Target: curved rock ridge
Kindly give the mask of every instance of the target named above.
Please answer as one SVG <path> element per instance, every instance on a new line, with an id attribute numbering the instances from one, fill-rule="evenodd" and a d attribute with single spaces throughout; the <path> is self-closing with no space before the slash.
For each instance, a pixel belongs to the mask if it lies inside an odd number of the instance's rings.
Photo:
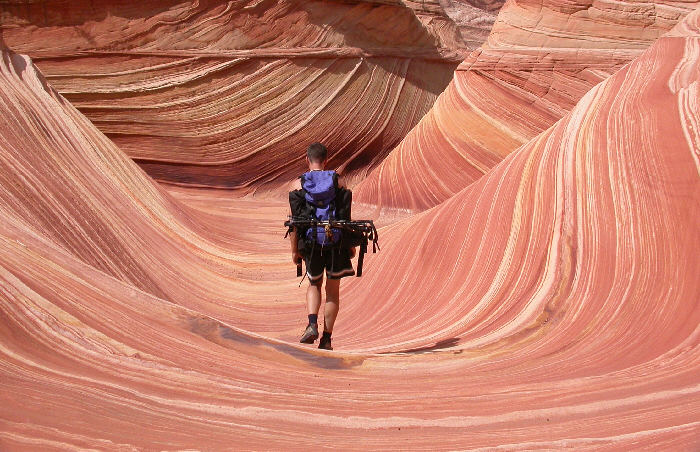
<path id="1" fill-rule="evenodd" d="M 388 157 L 356 190 L 356 200 L 386 208 L 422 210 L 435 206 L 481 177 L 512 151 L 552 125 L 574 106 L 589 89 L 619 69 L 696 6 L 697 2 L 657 2 L 638 6 L 637 2 L 593 2 L 589 0 L 566 4 L 552 0 L 544 3 L 509 2 L 503 7 L 486 43 L 459 65 L 451 83 L 429 112 Z"/>
<path id="2" fill-rule="evenodd" d="M 641 3 L 637 2 L 599 1 L 577 0 L 570 2 L 558 2 L 554 1 L 540 2 L 510 0 L 502 10 L 484 46 L 493 49 L 551 48 L 560 49 L 583 48 L 606 49 L 645 49 L 649 44 L 672 28 L 686 15 L 697 7 L 697 2 L 692 0 L 663 0 Z"/>
<path id="3" fill-rule="evenodd" d="M 297 285 L 281 263 L 282 252 L 290 246 L 279 239 L 279 224 L 285 213 L 283 205 L 267 207 L 245 200 L 235 209 L 228 207 L 228 215 L 236 220 L 233 225 L 230 218 L 213 217 L 205 212 L 193 211 L 175 200 L 154 182 L 129 158 L 47 83 L 28 58 L 3 50 L 0 78 L 3 114 L 0 120 L 0 181 L 4 189 L 0 192 L 0 210 L 4 225 L 23 232 L 22 243 L 31 238 L 68 253 L 72 258 L 133 288 L 229 321 L 234 320 L 241 326 L 249 325 L 245 318 L 259 316 L 266 302 L 276 300 L 280 306 L 296 296 L 291 289 Z M 282 281 L 290 293 L 285 297 L 279 294 L 279 287 L 270 287 L 270 280 Z M 245 218 L 245 212 L 254 209 L 264 218 Z M 260 306 L 236 307 L 236 303 L 256 304 L 259 300 Z M 264 241 L 272 241 L 265 249 L 259 247 Z M 260 263 L 265 263 L 266 270 L 261 276 Z M 278 330 L 284 319 L 276 323 Z"/>
<path id="4" fill-rule="evenodd" d="M 330 447 L 345 449 L 477 449 L 694 450 L 699 446 L 700 414 L 700 260 L 693 246 L 700 238 L 700 9 L 628 65 L 590 91 L 558 123 L 505 158 L 486 175 L 433 209 L 382 229 L 382 253 L 368 256 L 368 272 L 345 287 L 342 324 L 334 334 L 335 352 L 325 352 L 242 330 L 256 322 L 277 325 L 300 309 L 286 300 L 295 283 L 258 281 L 280 279 L 288 253 L 266 218 L 280 218 L 273 200 L 243 210 L 249 200 L 238 200 L 220 209 L 236 209 L 228 236 L 220 235 L 212 213 L 216 208 L 201 191 L 183 192 L 192 207 L 186 207 L 163 191 L 46 83 L 27 58 L 3 51 L 0 67 L 0 316 L 0 448 L 10 450 L 99 448 L 105 450 L 205 450 Z M 216 291 L 224 300 L 217 308 Z"/>
<path id="5" fill-rule="evenodd" d="M 337 339 L 363 350 L 414 353 L 441 352 L 457 362 L 452 353 L 476 357 L 491 354 L 490 365 L 497 361 L 522 378 L 521 383 L 539 381 L 539 390 L 567 387 L 567 397 L 587 399 L 587 390 L 601 384 L 613 393 L 634 395 L 636 408 L 625 408 L 602 431 L 640 435 L 652 424 L 670 426 L 659 418 L 642 428 L 618 428 L 642 412 L 653 413 L 645 404 L 661 393 L 684 392 L 691 406 L 700 402 L 700 303 L 700 259 L 691 245 L 700 241 L 700 108 L 700 8 L 635 60 L 587 93 L 563 119 L 504 159 L 483 177 L 438 206 L 385 229 L 382 251 L 368 263 L 377 270 L 352 283 L 347 299 L 358 300 L 343 313 L 356 322 L 345 327 Z M 691 409 L 676 426 L 692 428 L 696 438 L 683 445 L 656 447 L 689 450 L 698 447 L 699 415 Z M 682 378 L 672 377 L 675 359 L 683 362 Z M 636 386 L 643 380 L 656 382 L 653 391 Z M 466 381 L 478 370 L 465 370 Z M 368 322 L 382 327 L 367 331 Z M 624 451 L 625 445 L 608 446 Z M 547 448 L 541 442 L 530 447 Z"/>
<path id="6" fill-rule="evenodd" d="M 304 167 L 299 156 L 310 142 L 324 141 L 332 152 L 332 164 L 354 177 L 377 165 L 429 109 L 447 85 L 457 64 L 466 56 L 468 48 L 438 2 L 349 2 L 296 0 L 208 2 L 146 0 L 142 2 L 67 2 L 53 1 L 4 5 L 2 28 L 8 47 L 31 56 L 53 85 L 115 143 L 157 179 L 175 183 L 256 190 L 260 185 L 278 186 L 291 181 Z"/>
<path id="7" fill-rule="evenodd" d="M 361 292 L 349 298 L 363 298 L 364 290 L 378 299 L 376 317 L 397 318 L 397 313 L 420 309 L 413 320 L 422 324 L 419 314 L 431 304 L 425 300 L 438 300 L 442 314 L 428 317 L 436 342 L 451 339 L 479 346 L 489 343 L 480 336 L 483 329 L 524 330 L 538 335 L 548 321 L 571 310 L 599 309 L 601 301 L 615 299 L 615 310 L 621 305 L 657 316 L 652 300 L 667 300 L 698 315 L 695 300 L 700 284 L 692 276 L 700 262 L 686 246 L 700 235 L 700 223 L 694 214 L 700 207 L 700 172 L 696 123 L 700 113 L 695 108 L 700 92 L 700 37 L 697 33 L 699 9 L 679 29 L 660 39 L 639 58 L 587 93 L 562 120 L 511 154 L 480 179 L 437 206 L 387 228 L 382 252 L 373 257 L 371 265 L 383 269 L 362 279 Z M 393 330 L 398 338 L 410 339 L 413 333 L 405 328 L 405 318 L 390 327 L 385 326 L 380 333 L 385 341 Z M 412 272 L 389 263 L 412 261 Z M 598 316 L 592 322 L 612 320 Z M 355 331 L 347 331 L 349 337 L 358 337 Z M 426 327 L 415 326 L 415 331 L 425 331 Z M 682 29 L 683 40 L 675 36 Z"/>

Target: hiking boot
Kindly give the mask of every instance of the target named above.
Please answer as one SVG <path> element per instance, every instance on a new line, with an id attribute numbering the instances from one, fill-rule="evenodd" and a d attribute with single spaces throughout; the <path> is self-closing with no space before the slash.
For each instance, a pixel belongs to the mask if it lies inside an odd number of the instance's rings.
<path id="1" fill-rule="evenodd" d="M 317 325 L 309 324 L 306 329 L 300 340 L 300 343 L 313 344 L 318 337 L 319 337 Z"/>
<path id="2" fill-rule="evenodd" d="M 333 350 L 332 346 L 331 345 L 331 338 L 328 336 L 323 336 L 319 342 L 318 348 L 320 349 L 329 350 Z"/>

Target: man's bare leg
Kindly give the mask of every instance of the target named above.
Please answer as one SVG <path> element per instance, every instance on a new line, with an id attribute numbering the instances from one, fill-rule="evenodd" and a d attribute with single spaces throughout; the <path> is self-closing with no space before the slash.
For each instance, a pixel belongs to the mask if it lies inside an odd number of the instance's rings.
<path id="1" fill-rule="evenodd" d="M 318 314 L 320 309 L 321 299 L 321 288 L 323 281 L 323 276 L 316 282 L 312 283 L 308 286 L 306 295 L 308 314 Z"/>
<path id="2" fill-rule="evenodd" d="M 340 279 L 326 279 L 326 297 L 324 309 L 324 329 L 323 334 L 319 342 L 318 348 L 321 349 L 332 350 L 331 339 L 331 335 L 338 312 L 339 308 L 339 293 Z"/>
<path id="3" fill-rule="evenodd" d="M 331 333 L 333 330 L 334 325 L 339 309 L 339 295 L 340 279 L 327 279 L 325 288 L 326 294 L 326 299 L 324 309 L 324 331 Z"/>
<path id="4" fill-rule="evenodd" d="M 313 343 L 318 338 L 317 315 L 320 309 L 321 297 L 321 286 L 323 281 L 322 277 L 314 283 L 311 283 L 307 289 L 307 307 L 309 314 L 309 323 L 305 331 L 300 340 L 301 343 Z"/>

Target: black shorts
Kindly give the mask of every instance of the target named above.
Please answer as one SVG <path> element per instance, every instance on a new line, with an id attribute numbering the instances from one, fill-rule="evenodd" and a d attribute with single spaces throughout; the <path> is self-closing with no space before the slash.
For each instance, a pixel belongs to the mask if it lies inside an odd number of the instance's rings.
<path id="1" fill-rule="evenodd" d="M 320 280 L 322 278 L 324 270 L 328 279 L 339 279 L 348 276 L 354 276 L 355 272 L 352 266 L 349 249 L 343 248 L 324 248 L 320 246 L 314 246 L 313 250 L 307 249 L 304 253 L 304 260 L 306 264 L 306 269 L 309 280 L 313 283 Z"/>

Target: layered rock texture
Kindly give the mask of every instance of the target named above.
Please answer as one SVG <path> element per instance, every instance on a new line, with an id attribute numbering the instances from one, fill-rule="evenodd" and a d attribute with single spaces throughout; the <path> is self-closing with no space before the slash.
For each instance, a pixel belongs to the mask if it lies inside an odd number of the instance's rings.
<path id="1" fill-rule="evenodd" d="M 533 74 L 530 94 L 505 85 L 499 109 L 541 125 L 513 132 L 512 149 L 499 145 L 499 133 L 517 122 L 505 120 L 482 138 L 496 144 L 481 147 L 500 156 L 483 169 L 483 176 L 465 170 L 462 185 L 452 182 L 456 165 L 408 165 L 409 159 L 453 160 L 459 148 L 449 140 L 436 140 L 430 148 L 402 144 L 358 188 L 370 206 L 358 206 L 355 217 L 368 215 L 380 206 L 426 210 L 400 217 L 381 216 L 381 253 L 368 255 L 363 278 L 343 280 L 341 312 L 333 337 L 336 351 L 326 352 L 296 343 L 305 315 L 304 290 L 294 278 L 287 243 L 281 239 L 285 204 L 276 195 L 234 198 L 230 192 L 160 185 L 52 86 L 66 69 L 65 86 L 90 85 L 94 73 L 77 83 L 71 66 L 54 57 L 38 57 L 41 68 L 54 67 L 52 77 L 44 77 L 30 58 L 3 48 L 0 61 L 0 450 L 227 450 L 316 448 L 405 450 L 504 449 L 506 450 L 694 450 L 700 447 L 700 8 L 641 51 L 643 33 L 659 33 L 690 8 L 682 5 L 654 4 L 661 26 L 618 26 L 621 36 L 632 36 L 623 58 L 605 64 L 592 52 L 572 61 L 569 49 L 561 67 L 571 64 L 579 82 L 590 73 L 592 90 L 584 82 L 561 95 L 536 89 L 546 74 L 561 81 L 552 64 Z M 449 110 L 457 124 L 476 114 L 460 90 L 499 85 L 488 71 L 462 70 L 433 109 L 405 140 L 432 139 L 430 133 L 474 143 L 479 129 L 446 128 Z M 120 29 L 125 9 L 106 14 L 103 24 L 114 22 L 114 41 L 176 39 L 166 34 L 148 34 L 155 25 L 137 20 Z M 595 9 L 567 6 L 569 20 L 552 36 L 584 36 L 568 27 L 594 25 Z M 140 73 L 139 67 L 124 69 L 124 63 L 143 59 L 90 53 L 94 69 Z M 370 7 L 406 8 L 415 16 L 433 14 L 438 2 L 365 2 Z M 145 166 L 191 183 L 191 164 Z M 390 198 L 380 198 L 376 186 L 387 171 L 396 171 Z M 99 83 L 91 87 L 105 105 L 142 95 L 100 94 Z M 274 186 L 295 164 L 274 171 L 269 183 L 249 181 L 251 188 Z M 5 29 L 5 42 L 18 46 L 25 28 Z M 514 60 L 524 58 L 515 45 L 539 34 L 526 33 L 510 43 Z M 360 178 L 382 154 L 373 152 L 354 174 Z M 489 44 L 468 58 L 466 65 L 485 60 Z M 163 62 L 165 72 L 182 77 L 178 64 Z M 279 2 L 245 2 L 266 12 Z M 612 7 L 634 16 L 640 10 L 615 3 Z M 361 7 L 360 2 L 327 2 L 327 6 Z M 183 14 L 175 5 L 161 6 L 163 14 Z M 541 106 L 540 120 L 523 98 Z M 198 2 L 197 7 L 215 11 L 218 3 Z M 617 63 L 624 67 L 595 86 Z M 143 36 L 129 35 L 132 26 L 143 26 Z M 459 82 L 461 72 L 472 74 L 469 85 Z M 493 42 L 507 42 L 496 26 Z M 148 108 L 133 110 L 133 124 Z M 63 26 L 47 27 L 44 32 L 66 32 Z M 24 3 L 24 9 L 40 8 L 44 3 Z M 486 112 L 489 91 L 481 90 Z"/>
<path id="2" fill-rule="evenodd" d="M 495 20 L 498 12 L 504 3 L 504 0 L 441 0 L 439 4 L 443 7 L 443 11 L 455 22 L 463 40 L 470 45 L 476 47 L 480 46 L 488 36 Z"/>
<path id="3" fill-rule="evenodd" d="M 322 141 L 333 150 L 332 163 L 350 176 L 377 165 L 429 109 L 470 47 L 437 2 L 349 2 L 296 0 L 207 2 L 149 0 L 144 2 L 101 1 L 88 3 L 52 0 L 31 3 L 21 2 L 4 5 L 3 30 L 8 47 L 31 56 L 54 86 L 116 144 L 157 179 L 184 184 L 253 189 L 261 185 L 279 185 L 294 177 L 304 166 L 299 154 L 309 142 Z"/>
<path id="4" fill-rule="evenodd" d="M 543 2 L 508 2 L 503 8 L 486 43 L 460 64 L 451 83 L 431 110 L 372 175 L 357 190 L 356 199 L 384 207 L 420 210 L 435 206 L 481 177 L 512 151 L 552 125 L 574 106 L 584 93 L 628 62 L 696 6 L 697 2 L 660 2 L 641 4 L 637 2 L 595 2 L 588 0 L 571 3 L 550 0 Z"/>

